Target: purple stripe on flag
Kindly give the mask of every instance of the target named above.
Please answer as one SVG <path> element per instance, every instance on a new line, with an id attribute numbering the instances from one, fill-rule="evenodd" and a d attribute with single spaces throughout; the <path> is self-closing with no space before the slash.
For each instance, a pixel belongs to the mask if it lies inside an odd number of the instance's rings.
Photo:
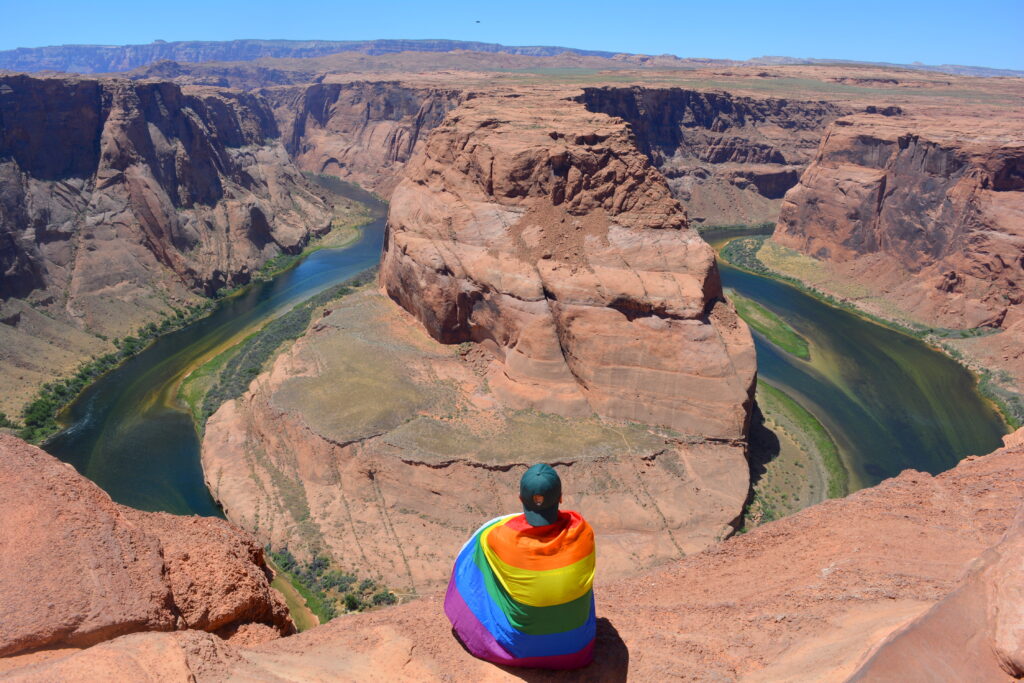
<path id="1" fill-rule="evenodd" d="M 470 609 L 456 587 L 456 583 L 453 579 L 449 584 L 444 603 L 445 612 L 466 648 L 470 653 L 479 658 L 499 664 L 527 668 L 562 669 L 576 669 L 587 665 L 592 661 L 594 641 L 590 641 L 583 649 L 571 654 L 540 657 L 515 658 L 499 645 Z"/>

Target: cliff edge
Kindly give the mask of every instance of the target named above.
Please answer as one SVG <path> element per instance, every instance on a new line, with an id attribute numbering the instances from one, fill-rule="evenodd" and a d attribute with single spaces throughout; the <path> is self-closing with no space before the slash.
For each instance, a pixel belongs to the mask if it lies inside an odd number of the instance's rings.
<path id="1" fill-rule="evenodd" d="M 246 642 L 258 642 L 295 632 L 283 600 L 271 587 L 262 548 L 246 533 L 222 520 L 143 512 L 113 503 L 107 494 L 68 465 L 14 437 L 0 433 L 0 503 L 5 513 L 0 533 L 0 658 L 45 649 L 82 648 L 132 632 L 197 629 Z"/>
<path id="2" fill-rule="evenodd" d="M 828 501 L 729 540 L 665 567 L 601 586 L 596 592 L 599 623 L 595 662 L 584 672 L 588 680 L 615 681 L 631 676 L 641 680 L 810 681 L 832 680 L 1005 681 L 1019 675 L 1024 641 L 1018 618 L 1022 607 L 1021 500 L 1024 495 L 1024 449 L 1017 444 L 981 457 L 969 457 L 954 469 L 937 476 L 911 471 L 840 500 Z M 564 673 L 503 669 L 472 658 L 451 635 L 439 595 L 385 610 L 340 619 L 297 636 L 241 650 L 203 633 L 129 635 L 70 656 L 64 653 L 9 673 L 12 680 L 33 681 L 87 674 L 98 677 L 123 669 L 157 676 L 193 676 L 198 680 L 313 680 L 331 678 L 383 680 L 564 680 Z"/>

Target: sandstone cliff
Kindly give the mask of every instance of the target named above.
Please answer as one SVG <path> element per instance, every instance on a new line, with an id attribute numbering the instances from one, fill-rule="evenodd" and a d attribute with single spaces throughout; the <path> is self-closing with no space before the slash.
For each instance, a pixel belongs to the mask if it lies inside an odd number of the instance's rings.
<path id="1" fill-rule="evenodd" d="M 270 586 L 262 548 L 246 533 L 222 520 L 141 512 L 113 503 L 102 490 L 50 455 L 11 436 L 0 434 L 0 501 L 5 515 L 0 531 L 0 657 L 46 648 L 81 648 L 131 632 L 200 629 L 228 637 L 238 633 L 252 642 L 295 632 L 282 599 Z"/>
<path id="2" fill-rule="evenodd" d="M 431 336 L 444 343 L 479 342 L 498 357 L 488 376 L 491 387 L 506 405 L 576 417 L 597 415 L 666 426 L 687 434 L 732 439 L 745 437 L 755 365 L 751 336 L 731 305 L 724 302 L 713 252 L 688 226 L 684 209 L 672 196 L 662 176 L 637 149 L 628 127 L 622 121 L 589 112 L 581 105 L 547 96 L 518 95 L 472 98 L 435 129 L 393 194 L 380 279 L 388 294 L 422 323 Z"/>
<path id="3" fill-rule="evenodd" d="M 299 251 L 313 233 L 329 227 L 330 211 L 288 159 L 270 108 L 259 97 L 235 92 L 126 81 L 10 76 L 0 78 L 0 300 L 3 304 L 3 375 L 11 382 L 38 380 L 33 367 L 40 354 L 18 354 L 20 347 L 54 346 L 43 362 L 59 360 L 61 350 L 76 359 L 96 349 L 96 340 L 75 342 L 82 332 L 104 337 L 122 336 L 198 292 L 211 294 L 221 287 L 247 282 L 251 272 L 274 254 Z M 26 300 L 64 330 L 42 335 L 31 313 L 18 300 Z M 42 371 L 68 371 L 69 367 L 48 367 Z M 67 343 L 45 341 L 64 336 Z"/>
<path id="4" fill-rule="evenodd" d="M 948 328 L 987 327 L 1005 332 L 971 341 L 964 347 L 991 368 L 1007 369 L 1024 382 L 1024 169 L 1024 124 L 1011 118 L 996 122 L 978 117 L 894 117 L 859 115 L 836 120 L 823 140 L 813 163 L 785 198 L 774 241 L 832 265 L 837 282 L 854 280 L 905 318 L 927 325 Z"/>
<path id="5" fill-rule="evenodd" d="M 397 183 L 403 166 L 411 157 L 418 144 L 464 96 L 459 89 L 408 86 L 395 81 L 357 81 L 348 83 L 318 83 L 287 88 L 273 88 L 262 91 L 262 95 L 271 103 L 282 131 L 286 149 L 299 167 L 309 172 L 331 174 L 388 196 Z"/>
<path id="6" fill-rule="evenodd" d="M 839 680 L 1006 681 L 1019 674 L 1024 639 L 1018 625 L 1022 599 L 1020 504 L 1024 491 L 1024 447 L 1012 446 L 983 457 L 972 457 L 937 477 L 911 471 L 840 500 L 823 503 L 655 571 L 599 586 L 596 661 L 585 673 L 589 680 L 640 680 L 805 681 Z M 127 671 L 156 675 L 194 676 L 197 680 L 358 679 L 467 680 L 564 680 L 558 673 L 506 670 L 474 659 L 452 638 L 439 595 L 387 610 L 340 619 L 303 634 L 241 651 L 206 634 L 132 634 L 75 654 L 55 653 L 50 661 L 33 662 L 8 674 L 14 681 L 37 681 Z"/>
<path id="7" fill-rule="evenodd" d="M 587 87 L 578 99 L 590 110 L 618 117 L 628 122 L 635 133 L 638 147 L 666 177 L 673 194 L 686 204 L 688 213 L 706 225 L 753 224 L 775 220 L 783 194 L 792 187 L 811 160 L 826 126 L 847 110 L 845 106 L 818 101 L 744 97 L 725 92 L 705 92 L 676 88 L 630 87 Z"/>

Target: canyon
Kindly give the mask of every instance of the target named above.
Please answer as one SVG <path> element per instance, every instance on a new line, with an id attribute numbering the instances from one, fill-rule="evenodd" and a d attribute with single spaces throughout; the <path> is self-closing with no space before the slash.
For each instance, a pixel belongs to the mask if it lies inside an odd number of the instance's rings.
<path id="1" fill-rule="evenodd" d="M 272 256 L 300 251 L 337 219 L 337 208 L 308 175 L 351 180 L 391 200 L 379 281 L 317 307 L 306 332 L 252 372 L 248 388 L 201 423 L 205 481 L 230 522 L 139 512 L 117 505 L 67 466 L 2 433 L 6 502 L 22 522 L 5 530 L 0 588 L 12 624 L 0 670 L 15 681 L 121 674 L 206 680 L 336 676 L 491 680 L 512 675 L 471 659 L 448 634 L 439 598 L 455 551 L 481 521 L 515 509 L 515 482 L 532 461 L 553 463 L 566 479 L 566 506 L 581 509 L 600 534 L 598 678 L 854 679 L 900 678 L 906 662 L 938 647 L 966 653 L 935 664 L 1000 680 L 1021 673 L 1021 636 L 1012 619 L 1019 605 L 1024 432 L 1008 436 L 1005 448 L 934 477 L 914 471 L 737 536 L 752 489 L 747 452 L 757 366 L 750 332 L 724 294 L 713 251 L 693 227 L 779 223 L 760 253 L 764 262 L 800 280 L 826 272 L 814 285 L 883 316 L 980 335 L 951 340 L 977 367 L 1008 374 L 1010 388 L 1024 385 L 1022 144 L 1019 82 L 864 67 L 706 65 L 698 70 L 619 70 L 609 74 L 502 71 L 545 56 L 396 53 L 212 64 L 159 63 L 115 78 L 0 76 L 0 343 L 0 376 L 21 382 L 0 407 L 13 416 L 29 390 L 167 311 L 248 280 Z M 296 637 L 269 580 L 263 545 L 381 580 L 411 604 L 343 618 Z M 111 586 L 53 601 L 44 595 L 78 571 L 111 571 Z M 68 561 L 19 590 L 46 553 L 70 547 Z M 55 540 L 21 557 L 15 549 L 37 537 Z M 54 509 L 84 536 L 50 525 Z M 609 59 L 584 53 L 556 59 Z"/>
<path id="2" fill-rule="evenodd" d="M 851 116 L 836 120 L 827 132 L 813 162 L 785 198 L 773 242 L 813 258 L 829 276 L 820 288 L 863 301 L 863 306 L 878 315 L 925 327 L 986 330 L 994 333 L 950 343 L 983 366 L 1006 372 L 1006 385 L 1024 387 L 1024 119 L 1009 115 L 994 121 L 967 110 L 952 118 Z"/>
<path id="3" fill-rule="evenodd" d="M 67 373 L 90 355 L 112 349 L 109 339 L 131 335 L 141 326 L 199 301 L 199 296 L 247 282 L 254 271 L 273 255 L 299 252 L 312 236 L 330 229 L 333 212 L 319 192 L 307 182 L 286 155 L 271 110 L 263 100 L 243 93 L 121 80 L 11 76 L 0 78 L 0 184 L 0 296 L 2 356 L 0 374 L 9 390 L 4 392 L 2 409 L 13 416 L 40 383 Z"/>
<path id="4" fill-rule="evenodd" d="M 126 335 L 219 289 L 245 282 L 260 265 L 279 252 L 294 253 L 331 221 L 328 201 L 298 173 L 329 174 L 390 196 L 409 160 L 431 131 L 467 97 L 504 91 L 550 93 L 628 122 L 639 149 L 666 178 L 674 197 L 685 203 L 691 224 L 699 226 L 774 223 L 784 198 L 794 186 L 816 157 L 815 148 L 841 117 L 869 127 L 943 129 L 953 110 L 977 118 L 992 110 L 1011 110 L 1020 99 L 1006 79 L 978 79 L 867 67 L 737 66 L 668 71 L 616 71 L 616 79 L 633 78 L 633 85 L 555 83 L 542 74 L 507 74 L 488 60 L 497 57 L 545 61 L 555 57 L 501 54 L 397 52 L 374 56 L 354 52 L 299 59 L 266 59 L 255 62 L 159 63 L 113 78 L 7 76 L 0 99 L 5 118 L 5 187 L 0 325 L 5 351 L 0 374 L 16 391 L 5 394 L 0 410 L 15 418 L 38 385 L 70 372 L 88 357 L 114 349 L 109 339 Z M 956 342 L 978 366 L 1019 375 L 1009 334 Z M 49 96 L 64 100 L 63 113 L 36 117 L 30 112 Z M 1000 134 L 1011 142 L 1019 132 L 1014 116 L 1006 116 Z M 960 293 L 923 289 L 934 302 L 957 299 Z M 980 104 L 957 110 L 966 91 Z M 1016 315 L 1011 313 L 999 329 L 1013 328 Z M 954 324 L 974 325 L 977 314 Z M 948 326 L 950 321 L 926 320 L 929 325 Z"/>

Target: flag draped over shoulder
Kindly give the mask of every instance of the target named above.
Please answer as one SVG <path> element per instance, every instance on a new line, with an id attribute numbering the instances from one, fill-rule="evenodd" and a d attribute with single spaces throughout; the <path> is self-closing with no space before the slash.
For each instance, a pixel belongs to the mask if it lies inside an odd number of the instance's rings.
<path id="1" fill-rule="evenodd" d="M 503 516 L 487 522 L 475 532 L 459 553 L 445 599 L 445 611 L 462 643 L 475 656 L 496 663 L 514 666 L 559 669 L 570 669 L 584 666 L 592 660 L 596 625 L 592 586 L 595 567 L 594 533 L 588 523 L 577 512 L 561 511 L 557 523 L 539 527 L 532 527 L 522 514 Z"/>

